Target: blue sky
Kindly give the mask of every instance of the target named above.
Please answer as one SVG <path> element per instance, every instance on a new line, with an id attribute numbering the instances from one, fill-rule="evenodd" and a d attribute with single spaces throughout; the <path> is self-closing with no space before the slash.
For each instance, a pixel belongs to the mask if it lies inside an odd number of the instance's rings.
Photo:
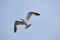
<path id="1" fill-rule="evenodd" d="M 0 0 L 0 40 L 60 40 L 60 0 Z M 14 33 L 14 24 L 15 20 L 18 20 L 22 18 L 25 18 L 28 12 L 29 12 L 32 11 L 37 12 L 41 14 L 41 16 L 37 17 L 31 17 L 30 23 L 32 24 L 30 28 L 26 29 L 25 30 L 24 26 L 19 26 L 19 27 L 16 33 Z"/>

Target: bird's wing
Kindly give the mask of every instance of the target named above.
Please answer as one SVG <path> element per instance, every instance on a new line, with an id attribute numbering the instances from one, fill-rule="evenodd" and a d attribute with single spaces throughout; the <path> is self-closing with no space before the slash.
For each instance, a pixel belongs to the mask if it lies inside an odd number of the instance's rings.
<path id="1" fill-rule="evenodd" d="M 27 15 L 26 20 L 29 21 L 30 17 L 33 16 L 39 16 L 41 14 L 34 12 L 29 12 Z"/>
<path id="2" fill-rule="evenodd" d="M 25 24 L 21 21 L 15 21 L 14 28 L 14 32 L 16 32 L 18 28 L 18 25 L 22 25 Z"/>

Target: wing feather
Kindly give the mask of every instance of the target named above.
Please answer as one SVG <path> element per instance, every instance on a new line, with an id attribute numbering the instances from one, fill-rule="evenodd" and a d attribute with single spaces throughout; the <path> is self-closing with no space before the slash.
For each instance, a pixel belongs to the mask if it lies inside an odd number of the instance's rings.
<path id="1" fill-rule="evenodd" d="M 29 21 L 30 17 L 33 16 L 39 16 L 41 14 L 34 12 L 29 12 L 27 15 L 26 20 Z"/>
<path id="2" fill-rule="evenodd" d="M 25 24 L 21 21 L 15 21 L 14 28 L 14 32 L 16 32 L 18 28 L 18 24 L 19 25 Z"/>

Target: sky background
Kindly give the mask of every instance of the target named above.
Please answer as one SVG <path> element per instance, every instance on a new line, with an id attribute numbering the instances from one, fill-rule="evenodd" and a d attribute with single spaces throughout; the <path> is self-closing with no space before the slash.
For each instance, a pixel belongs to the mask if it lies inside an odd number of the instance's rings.
<path id="1" fill-rule="evenodd" d="M 60 40 L 60 0 L 0 0 L 0 40 Z M 32 16 L 34 17 L 31 17 L 30 23 L 32 24 L 30 28 L 26 29 L 25 29 L 23 25 L 19 26 L 19 27 L 16 33 L 14 33 L 14 24 L 15 20 L 18 20 L 22 18 L 25 18 L 28 13 L 29 12 L 32 11 L 37 12 L 41 14 L 41 16 L 36 17 Z"/>

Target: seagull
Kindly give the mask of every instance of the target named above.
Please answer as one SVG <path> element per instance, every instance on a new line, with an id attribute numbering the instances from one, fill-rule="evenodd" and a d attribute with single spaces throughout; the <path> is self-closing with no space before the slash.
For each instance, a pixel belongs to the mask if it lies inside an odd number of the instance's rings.
<path id="1" fill-rule="evenodd" d="M 30 17 L 33 16 L 39 16 L 40 14 L 36 12 L 28 12 L 27 17 L 24 19 L 16 20 L 14 26 L 14 30 L 15 34 L 18 28 L 18 25 L 25 25 L 26 26 L 25 29 L 29 28 L 31 25 L 29 22 Z"/>

